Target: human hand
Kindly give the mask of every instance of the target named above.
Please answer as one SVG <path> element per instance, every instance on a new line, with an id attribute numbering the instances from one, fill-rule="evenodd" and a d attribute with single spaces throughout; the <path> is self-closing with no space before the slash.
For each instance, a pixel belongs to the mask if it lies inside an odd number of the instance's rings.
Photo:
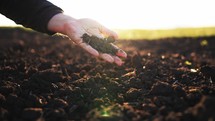
<path id="1" fill-rule="evenodd" d="M 123 62 L 120 58 L 120 57 L 125 58 L 127 57 L 127 54 L 122 50 L 113 44 L 112 45 L 113 47 L 118 49 L 116 55 L 112 55 L 105 53 L 98 52 L 97 50 L 93 48 L 88 44 L 83 41 L 82 36 L 86 33 L 91 36 L 93 35 L 98 37 L 101 38 L 108 37 L 112 37 L 115 39 L 117 39 L 117 34 L 114 32 L 108 29 L 97 22 L 93 20 L 89 19 L 75 19 L 70 17 L 63 14 L 57 14 L 51 19 L 48 26 L 49 30 L 51 30 L 55 32 L 59 32 L 68 36 L 72 41 L 85 50 L 91 54 L 97 57 L 101 57 L 102 58 L 106 61 L 111 63 L 115 63 L 120 66 L 124 63 Z"/>

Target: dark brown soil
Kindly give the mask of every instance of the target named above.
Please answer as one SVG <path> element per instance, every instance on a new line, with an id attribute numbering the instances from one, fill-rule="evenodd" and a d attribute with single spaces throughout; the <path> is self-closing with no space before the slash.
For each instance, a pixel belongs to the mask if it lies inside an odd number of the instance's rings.
<path id="1" fill-rule="evenodd" d="M 99 52 L 106 53 L 113 55 L 117 55 L 116 54 L 118 50 L 118 49 L 113 46 L 112 45 L 114 41 L 115 43 L 115 40 L 114 39 L 110 37 L 102 39 L 99 38 L 95 36 L 89 36 L 89 35 L 85 33 L 82 37 L 84 42 L 90 45 L 95 49 L 99 51 Z"/>
<path id="2" fill-rule="evenodd" d="M 122 40 L 115 43 L 117 45 L 128 53 L 128 58 L 124 60 L 125 64 L 119 67 L 113 64 L 107 63 L 102 60 L 95 58 L 76 46 L 72 45 L 68 38 L 56 36 L 52 37 L 46 36 L 39 33 L 31 32 L 20 29 L 6 29 L 0 29 L 0 121 L 31 121 L 35 120 L 40 121 L 68 121 L 66 120 L 85 121 L 146 121 L 215 121 L 215 37 L 181 38 L 170 38 L 152 41 L 144 40 L 136 40 L 132 41 L 126 40 Z M 205 39 L 209 44 L 201 44 Z"/>

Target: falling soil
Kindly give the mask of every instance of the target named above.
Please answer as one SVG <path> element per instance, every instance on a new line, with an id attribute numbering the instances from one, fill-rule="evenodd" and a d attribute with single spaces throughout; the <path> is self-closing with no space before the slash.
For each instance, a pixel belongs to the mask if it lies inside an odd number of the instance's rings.
<path id="1" fill-rule="evenodd" d="M 26 31 L 21 29 L 2 28 L 0 31 L 0 121 L 31 121 L 35 120 L 40 121 L 46 120 L 47 121 L 109 121 L 177 121 L 181 120 L 186 121 L 215 121 L 215 41 L 215 37 L 181 38 L 169 38 L 151 41 L 147 40 L 121 40 L 114 43 L 127 52 L 128 56 L 123 66 L 117 66 L 95 58 L 76 46 L 72 45 L 68 38 L 57 36 L 47 36 L 39 33 Z M 92 38 L 88 44 L 95 43 Z"/>

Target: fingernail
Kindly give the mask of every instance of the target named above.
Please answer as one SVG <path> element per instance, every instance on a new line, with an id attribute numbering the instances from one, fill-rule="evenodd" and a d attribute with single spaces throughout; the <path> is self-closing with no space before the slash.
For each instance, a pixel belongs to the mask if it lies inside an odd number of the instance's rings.
<path id="1" fill-rule="evenodd" d="M 118 56 L 126 58 L 127 56 L 127 55 L 123 50 L 119 49 L 116 54 Z"/>
<path id="2" fill-rule="evenodd" d="M 97 56 L 95 57 L 99 56 L 99 52 L 90 46 L 88 45 L 86 48 L 86 50 L 94 56 Z"/>

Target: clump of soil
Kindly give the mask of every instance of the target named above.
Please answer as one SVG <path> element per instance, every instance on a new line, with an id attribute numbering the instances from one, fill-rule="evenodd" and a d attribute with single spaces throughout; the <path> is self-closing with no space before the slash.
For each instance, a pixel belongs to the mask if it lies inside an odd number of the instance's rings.
<path id="1" fill-rule="evenodd" d="M 91 46 L 95 49 L 99 51 L 100 52 L 109 54 L 116 55 L 116 54 L 118 50 L 118 49 L 113 46 L 112 45 L 111 43 L 115 42 L 114 38 L 110 37 L 102 39 L 103 38 L 99 38 L 95 36 L 94 35 L 90 36 L 89 35 L 85 33 L 84 35 L 83 33 L 82 39 L 83 37 L 83 41 Z"/>
<path id="2" fill-rule="evenodd" d="M 119 67 L 95 58 L 80 48 L 72 45 L 69 39 L 57 36 L 51 37 L 39 33 L 26 31 L 19 29 L 11 29 L 0 29 L 0 121 L 28 121 L 32 120 L 59 121 L 82 121 L 86 120 L 93 121 L 178 121 L 215 121 L 215 109 L 214 105 L 215 97 L 215 78 L 214 74 L 215 70 L 215 37 L 177 38 L 168 38 L 150 41 L 146 40 L 120 41 L 114 44 L 119 46 L 128 53 L 128 57 L 124 60 L 125 64 Z M 97 45 L 99 49 L 108 48 L 101 51 L 107 53 L 107 50 L 113 54 L 117 51 L 111 51 L 109 42 L 91 36 L 85 35 L 87 39 L 86 43 L 93 44 L 104 43 Z M 201 41 L 207 41 L 208 45 L 201 46 Z"/>

